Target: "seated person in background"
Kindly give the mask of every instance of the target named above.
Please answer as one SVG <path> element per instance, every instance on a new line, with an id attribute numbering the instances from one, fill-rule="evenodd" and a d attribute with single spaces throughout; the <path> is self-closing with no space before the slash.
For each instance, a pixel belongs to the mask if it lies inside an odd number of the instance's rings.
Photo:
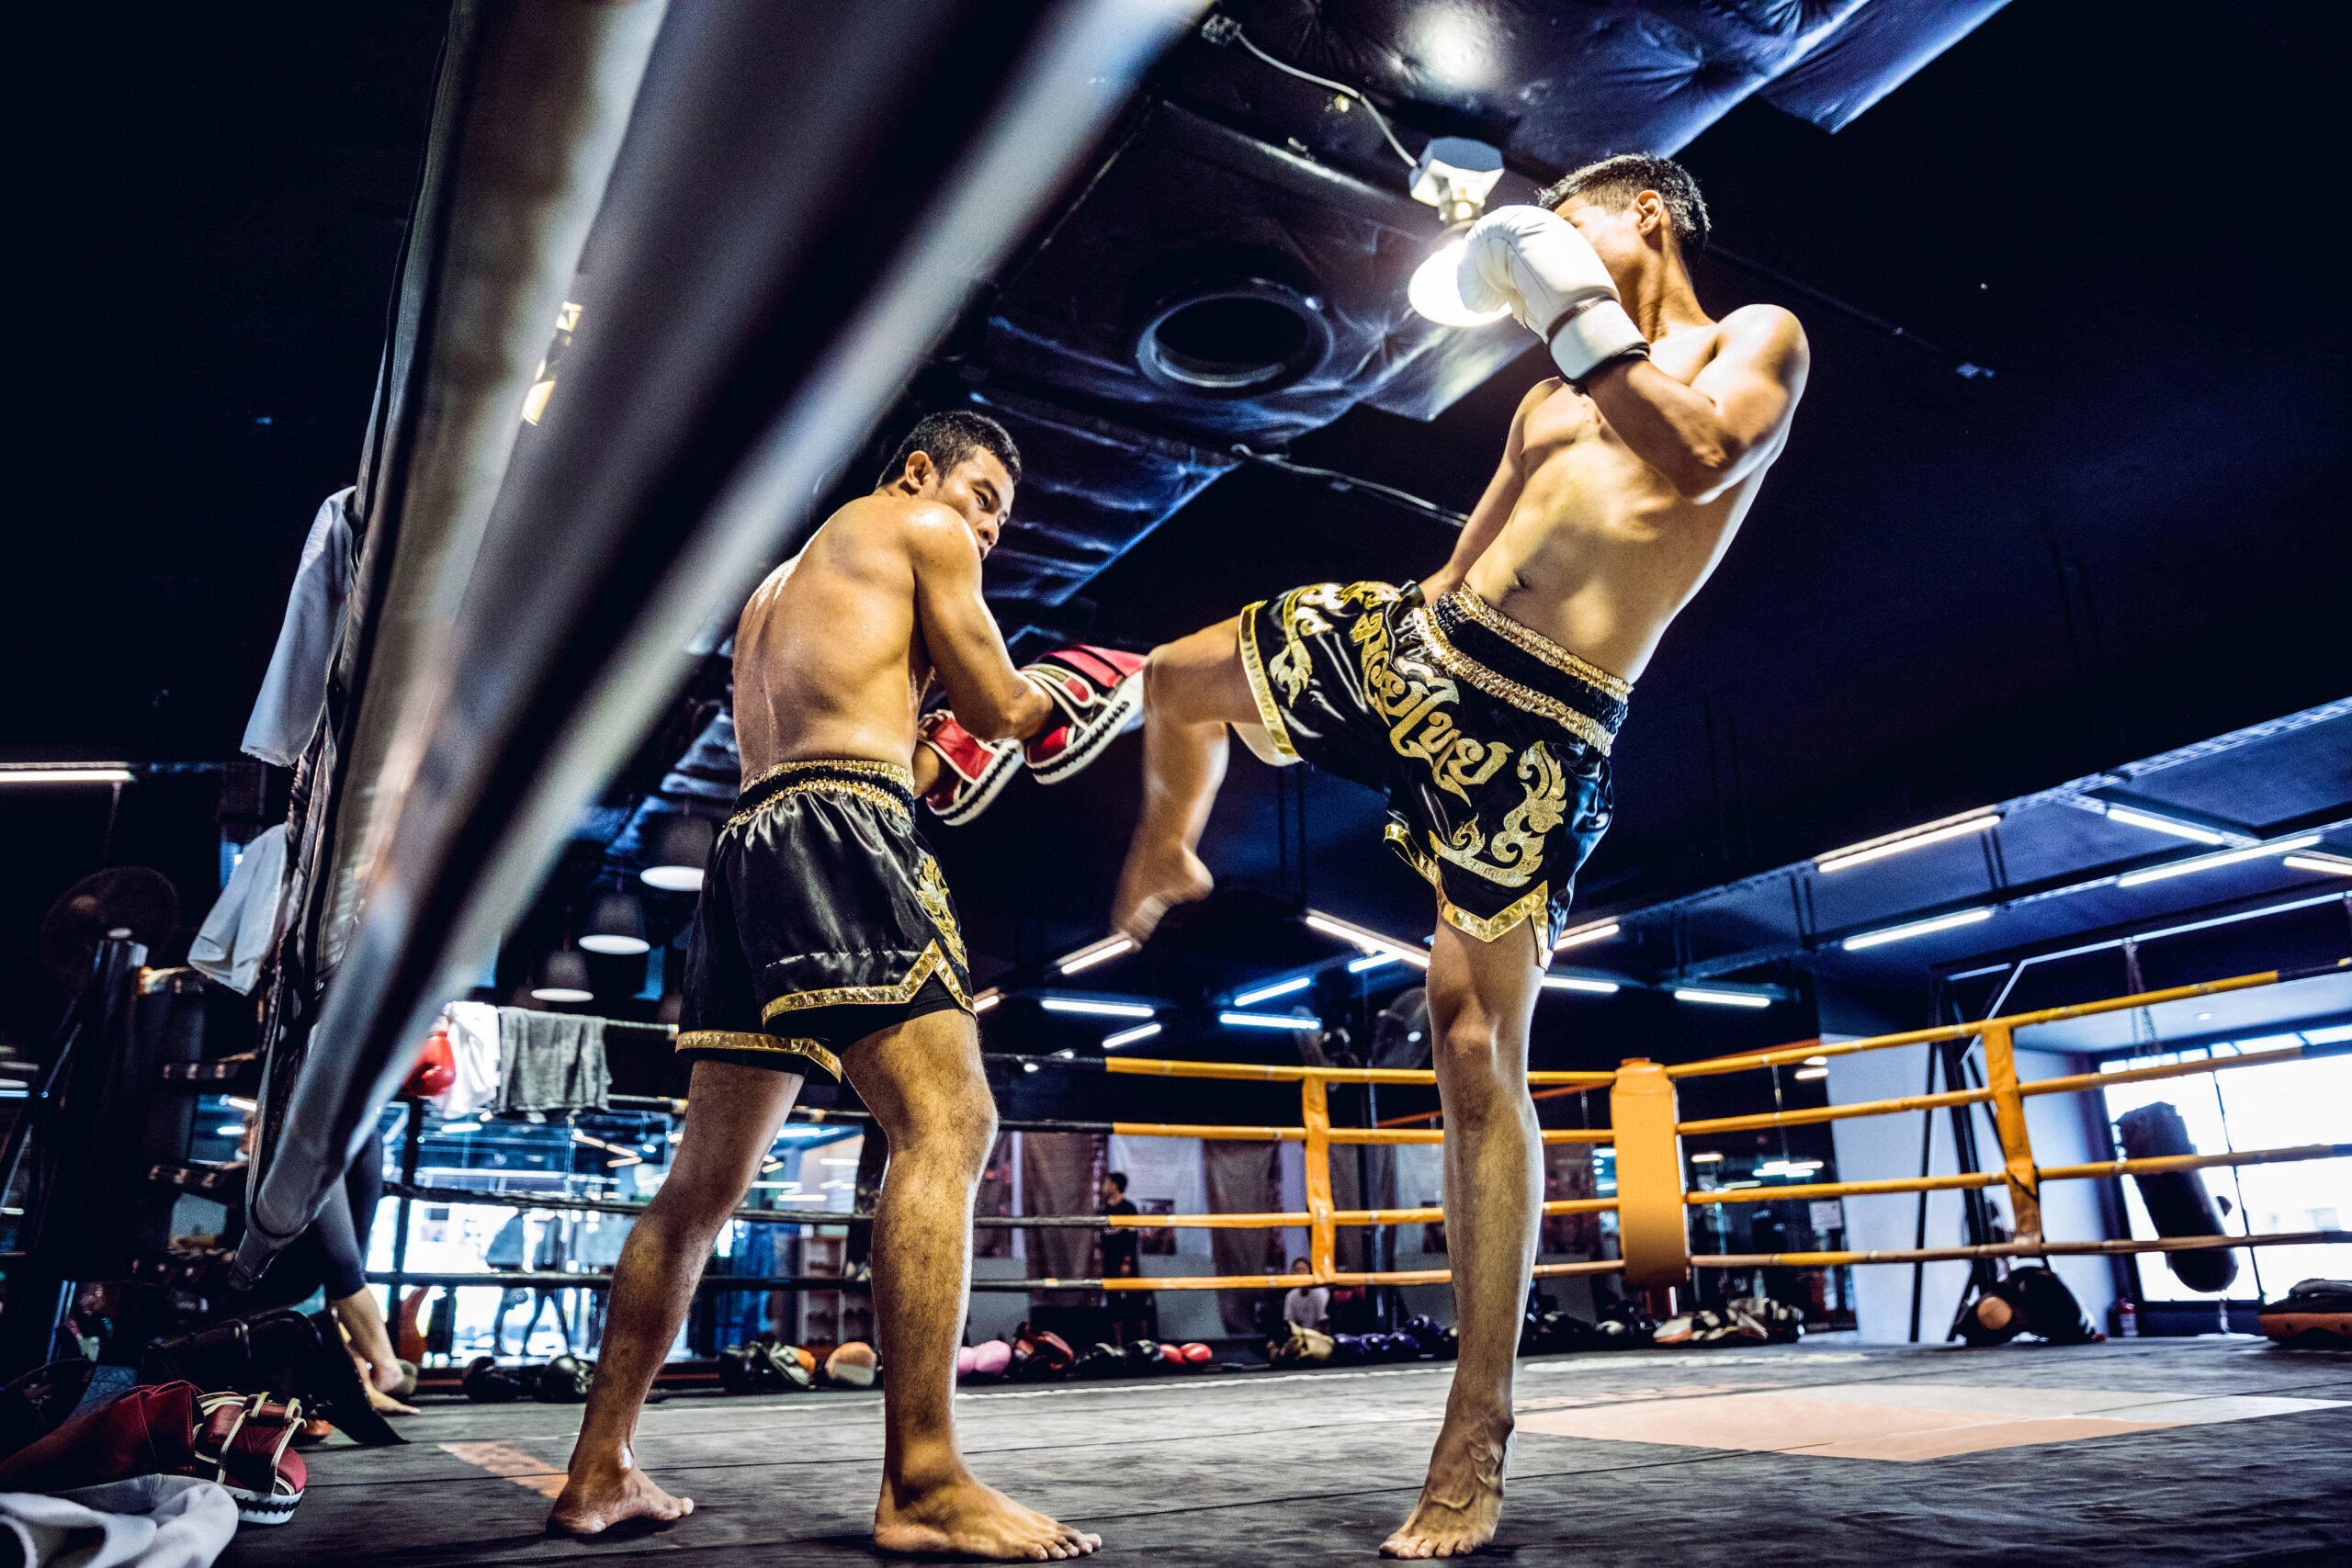
<path id="1" fill-rule="evenodd" d="M 1291 1290 L 1285 1297 L 1283 1314 L 1284 1321 L 1311 1330 L 1327 1331 L 1330 1291 L 1326 1287 L 1306 1282 Z M 1290 1270 L 1294 1275 L 1306 1276 L 1311 1273 L 1307 1258 L 1293 1260 Z"/>

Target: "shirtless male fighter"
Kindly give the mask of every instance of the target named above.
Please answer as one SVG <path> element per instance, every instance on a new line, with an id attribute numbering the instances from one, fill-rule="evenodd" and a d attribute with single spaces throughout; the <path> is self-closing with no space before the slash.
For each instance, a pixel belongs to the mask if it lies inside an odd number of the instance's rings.
<path id="1" fill-rule="evenodd" d="M 1474 310 L 1505 306 L 1546 340 L 1564 377 L 1531 389 L 1516 412 L 1499 465 L 1445 566 L 1416 586 L 1324 583 L 1295 590 L 1152 653 L 1146 679 L 1146 801 L 1113 909 L 1115 928 L 1141 940 L 1171 904 L 1204 896 L 1212 879 L 1194 852 L 1227 761 L 1228 724 L 1268 761 L 1306 761 L 1387 794 L 1390 842 L 1435 889 L 1439 915 L 1428 979 L 1435 1066 L 1445 1117 L 1445 1201 L 1461 1349 L 1444 1420 L 1417 1508 L 1382 1547 L 1383 1554 L 1419 1559 L 1469 1553 L 1494 1536 L 1511 1431 L 1513 1359 L 1535 1251 L 1542 1191 L 1541 1140 L 1525 1081 L 1532 1009 L 1569 906 L 1574 875 L 1611 819 L 1609 750 L 1633 688 L 1668 624 L 1718 562 L 1782 445 L 1806 376 L 1807 346 L 1796 319 L 1774 306 L 1747 306 L 1717 322 L 1701 310 L 1684 264 L 1706 241 L 1707 214 L 1689 174 L 1666 159 L 1627 154 L 1575 171 L 1530 206 L 1491 211 L 1473 230 L 1457 281 Z"/>
<path id="2" fill-rule="evenodd" d="M 679 1051 L 693 1062 L 687 1115 L 670 1176 L 631 1233 L 615 1271 L 609 1331 L 551 1529 L 588 1535 L 628 1518 L 675 1519 L 693 1510 L 637 1468 L 631 1444 L 644 1398 L 682 1325 L 712 1245 L 763 1161 L 806 1077 L 849 1080 L 886 1135 L 889 1159 L 872 1228 L 873 1299 L 886 1379 L 884 1477 L 872 1535 L 883 1551 L 1022 1561 L 1072 1559 L 1096 1551 L 1100 1540 L 1020 1506 L 978 1480 L 963 1463 L 953 1427 L 954 1363 L 966 1310 L 975 1189 L 995 1136 L 995 1108 L 980 1061 L 967 953 L 945 885 L 913 821 L 919 789 L 944 812 L 974 781 L 944 766 L 932 738 L 947 716 L 917 714 L 934 674 L 962 726 L 958 748 L 979 773 L 1023 755 L 1048 781 L 1076 770 L 1126 722 L 1140 682 L 1140 657 L 1073 648 L 1016 671 L 981 594 L 981 566 L 1009 513 L 1021 461 L 1009 434 L 980 415 L 957 412 L 924 418 L 904 442 L 874 492 L 842 508 L 752 596 L 736 630 L 733 704 L 744 786 L 710 856 L 686 963 Z"/>

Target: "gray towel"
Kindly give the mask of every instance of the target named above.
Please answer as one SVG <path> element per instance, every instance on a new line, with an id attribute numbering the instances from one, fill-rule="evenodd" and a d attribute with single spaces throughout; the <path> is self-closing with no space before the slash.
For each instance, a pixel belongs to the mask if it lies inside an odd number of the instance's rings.
<path id="1" fill-rule="evenodd" d="M 588 1108 L 605 1109 L 610 1087 L 601 1018 L 558 1014 L 500 1007 L 500 1055 L 498 1087 L 493 1108 L 498 1112 L 545 1111 Z"/>

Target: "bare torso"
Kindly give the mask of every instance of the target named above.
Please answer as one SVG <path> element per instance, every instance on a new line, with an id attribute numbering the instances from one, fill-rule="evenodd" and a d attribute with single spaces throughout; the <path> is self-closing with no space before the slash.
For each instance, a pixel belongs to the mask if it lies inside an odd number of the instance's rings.
<path id="1" fill-rule="evenodd" d="M 1502 613 L 1627 681 L 1638 678 L 1672 618 L 1706 581 L 1736 534 L 1785 436 L 1735 484 L 1703 502 L 1688 499 L 1611 431 L 1593 400 L 1555 380 L 1524 415 L 1521 463 L 1523 485 L 1504 527 L 1467 572 L 1468 584 Z M 1713 360 L 1735 318 L 1669 333 L 1651 344 L 1651 364 L 1687 386 Z"/>
<path id="2" fill-rule="evenodd" d="M 916 615 L 914 566 L 905 541 L 903 513 L 913 503 L 883 494 L 853 501 L 827 520 L 799 556 L 774 570 L 752 596 L 738 623 L 733 664 L 735 728 L 745 784 L 779 762 L 816 758 L 863 758 L 907 765 L 914 750 L 918 708 L 933 671 Z"/>

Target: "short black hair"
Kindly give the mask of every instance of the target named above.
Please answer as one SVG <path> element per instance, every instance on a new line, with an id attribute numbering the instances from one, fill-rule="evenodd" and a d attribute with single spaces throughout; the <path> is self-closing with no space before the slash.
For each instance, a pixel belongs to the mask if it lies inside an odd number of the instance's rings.
<path id="1" fill-rule="evenodd" d="M 1108 1171 L 1104 1179 L 1116 1185 L 1123 1196 L 1128 1189 L 1129 1179 L 1126 1174 L 1121 1171 Z"/>
<path id="2" fill-rule="evenodd" d="M 901 442 L 876 481 L 876 490 L 888 486 L 902 475 L 909 457 L 917 451 L 924 452 L 944 474 L 978 452 L 985 451 L 995 457 L 1016 484 L 1022 477 L 1022 460 L 1012 436 L 1002 425 L 989 417 L 963 409 L 924 415 Z"/>
<path id="3" fill-rule="evenodd" d="M 1677 239 L 1686 256 L 1697 254 L 1707 247 L 1712 220 L 1695 179 L 1680 165 L 1668 159 L 1645 153 L 1627 153 L 1610 156 L 1575 170 L 1542 192 L 1537 198 L 1538 205 L 1553 210 L 1572 197 L 1580 197 L 1622 212 L 1644 189 L 1658 192 L 1672 221 Z"/>

